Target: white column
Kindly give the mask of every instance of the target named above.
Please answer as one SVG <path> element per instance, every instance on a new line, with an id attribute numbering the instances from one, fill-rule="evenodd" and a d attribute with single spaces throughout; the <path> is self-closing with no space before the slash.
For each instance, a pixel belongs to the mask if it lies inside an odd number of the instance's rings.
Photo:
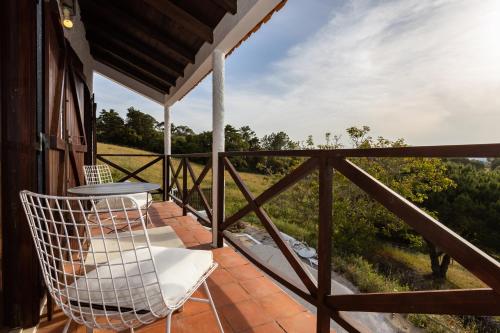
<path id="1" fill-rule="evenodd" d="M 167 103 L 167 96 L 165 96 L 164 111 L 164 154 L 166 155 L 170 155 L 171 153 L 171 111 L 170 107 Z M 166 163 L 165 165 L 166 166 L 165 175 L 166 177 L 170 177 L 169 167 Z M 167 201 L 171 201 L 170 197 Z"/>
<path id="2" fill-rule="evenodd" d="M 219 214 L 223 214 L 217 210 L 217 195 L 218 187 L 217 183 L 218 173 L 218 153 L 225 151 L 224 138 L 224 75 L 225 55 L 222 51 L 215 49 L 212 55 L 213 59 L 212 88 L 212 128 L 213 132 L 212 149 L 212 192 L 213 214 L 212 230 L 213 238 L 213 246 L 217 247 L 217 221 Z"/>
<path id="3" fill-rule="evenodd" d="M 166 155 L 170 155 L 171 153 L 171 112 L 170 108 L 166 103 L 164 106 L 164 154 Z"/>

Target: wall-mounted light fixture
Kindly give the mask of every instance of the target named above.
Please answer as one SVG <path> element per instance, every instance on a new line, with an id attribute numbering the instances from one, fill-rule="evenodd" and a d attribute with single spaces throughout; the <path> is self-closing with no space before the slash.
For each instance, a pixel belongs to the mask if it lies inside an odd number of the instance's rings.
<path id="1" fill-rule="evenodd" d="M 62 23 L 65 28 L 69 29 L 73 28 L 73 22 L 72 17 L 75 15 L 74 10 L 74 2 L 72 1 L 66 1 L 62 2 L 62 15 L 63 13 Z"/>

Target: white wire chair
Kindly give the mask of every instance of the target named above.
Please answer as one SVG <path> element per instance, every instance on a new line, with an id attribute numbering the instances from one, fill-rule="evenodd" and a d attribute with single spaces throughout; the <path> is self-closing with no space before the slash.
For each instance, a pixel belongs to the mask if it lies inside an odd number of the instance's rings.
<path id="1" fill-rule="evenodd" d="M 88 185 L 108 183 L 113 183 L 113 179 L 111 171 L 107 164 L 99 164 L 95 165 L 84 165 L 84 174 L 85 180 Z"/>
<path id="2" fill-rule="evenodd" d="M 161 318 L 167 318 L 166 332 L 170 333 L 172 313 L 188 300 L 210 303 L 221 333 L 223 329 L 205 279 L 217 268 L 210 251 L 194 250 L 156 246 L 151 245 L 141 210 L 133 198 L 128 196 L 88 197 L 57 197 L 22 191 L 20 197 L 26 214 L 46 285 L 55 302 L 69 318 L 64 330 L 65 333 L 73 320 L 90 328 L 121 330 L 150 323 Z M 87 216 L 94 213 L 96 202 L 107 202 L 108 213 L 96 215 L 100 223 L 96 224 L 89 223 Z M 208 298 L 204 299 L 192 297 L 193 292 L 203 285 Z M 122 209 L 111 208 L 110 200 L 122 202 Z M 105 227 L 113 229 L 114 233 L 105 233 Z M 139 219 L 141 224 L 130 223 Z"/>
<path id="3" fill-rule="evenodd" d="M 84 174 L 85 180 L 87 185 L 103 184 L 108 183 L 113 183 L 114 181 L 111 170 L 107 164 L 97 164 L 95 165 L 84 165 Z M 145 192 L 144 193 L 130 194 L 139 204 L 139 206 L 145 210 L 146 224 L 148 221 L 147 209 L 152 203 L 152 198 L 149 193 Z M 105 204 L 104 207 L 101 203 L 97 203 L 96 207 L 100 210 L 103 208 L 106 209 Z M 116 205 L 113 202 L 112 205 Z"/>

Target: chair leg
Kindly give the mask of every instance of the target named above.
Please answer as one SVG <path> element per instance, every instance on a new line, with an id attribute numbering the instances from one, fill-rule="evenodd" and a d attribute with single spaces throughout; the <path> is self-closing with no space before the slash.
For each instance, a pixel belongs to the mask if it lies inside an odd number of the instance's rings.
<path id="1" fill-rule="evenodd" d="M 223 328 L 214 303 L 206 281 L 203 282 L 204 288 L 206 293 L 213 312 L 217 322 L 218 327 L 221 333 L 224 333 L 224 329 Z"/>
<path id="2" fill-rule="evenodd" d="M 93 328 L 91 328 L 87 326 L 86 327 L 86 333 L 93 333 Z"/>
<path id="3" fill-rule="evenodd" d="M 172 310 L 168 315 L 167 317 L 166 328 L 166 333 L 170 333 L 171 331 L 171 319 L 173 312 Z"/>
<path id="4" fill-rule="evenodd" d="M 65 325 L 63 329 L 63 333 L 67 333 L 71 324 L 72 320 L 72 319 L 69 318 L 65 324 Z"/>

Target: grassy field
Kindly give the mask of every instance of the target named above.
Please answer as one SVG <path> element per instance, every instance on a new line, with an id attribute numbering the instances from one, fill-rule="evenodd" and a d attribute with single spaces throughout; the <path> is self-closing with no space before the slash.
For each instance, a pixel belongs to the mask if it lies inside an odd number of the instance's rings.
<path id="1" fill-rule="evenodd" d="M 226 214 L 230 214 L 235 212 L 246 204 L 245 199 L 228 173 L 226 172 L 225 176 L 226 182 Z M 268 177 L 263 175 L 243 172 L 239 172 L 241 177 L 251 191 L 256 195 L 261 193 L 270 186 L 272 180 Z M 105 158 L 130 171 L 134 171 L 154 159 L 154 157 L 107 157 Z M 119 146 L 110 144 L 98 143 L 97 150 L 99 154 L 152 154 L 149 152 L 137 149 Z M 160 161 L 138 174 L 141 177 L 150 182 L 162 184 L 162 162 Z M 204 166 L 197 163 L 191 163 L 194 173 L 198 176 L 201 172 Z M 202 188 L 205 186 L 210 187 L 212 176 L 211 170 L 205 178 L 202 184 Z M 113 177 L 117 180 L 125 175 L 112 167 Z M 173 159 L 174 167 L 176 170 L 180 160 Z M 191 188 L 192 184 L 191 178 L 188 176 L 188 188 Z M 253 216 L 249 216 L 246 220 L 253 221 L 257 219 Z M 180 175 L 177 179 L 182 186 L 182 178 Z"/>

